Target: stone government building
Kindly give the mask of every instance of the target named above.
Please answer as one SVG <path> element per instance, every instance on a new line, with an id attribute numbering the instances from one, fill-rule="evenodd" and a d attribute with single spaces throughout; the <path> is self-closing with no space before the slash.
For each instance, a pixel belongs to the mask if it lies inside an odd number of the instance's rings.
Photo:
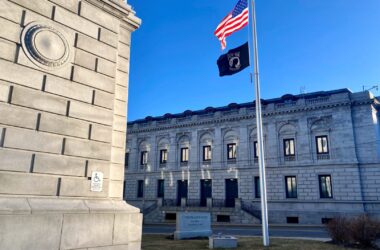
<path id="1" fill-rule="evenodd" d="M 263 100 L 263 119 L 269 210 L 269 223 L 278 223 L 321 224 L 338 215 L 355 215 L 366 213 L 375 216 L 380 216 L 380 152 L 379 99 L 368 92 L 353 93 L 346 89 L 297 95 L 285 95 L 280 98 Z M 143 209 L 146 222 L 161 222 L 175 220 L 175 211 L 211 211 L 213 222 L 248 223 L 260 223 L 260 204 L 259 171 L 257 161 L 255 115 L 254 103 L 232 104 L 218 108 L 209 107 L 198 111 L 186 111 L 180 114 L 166 114 L 160 117 L 149 117 L 128 123 L 125 181 L 125 200 Z"/>
<path id="2" fill-rule="evenodd" d="M 140 210 L 126 203 L 123 198 L 124 164 L 126 129 L 126 107 L 128 94 L 131 33 L 139 27 L 141 22 L 125 0 L 0 0 L 0 249 L 9 250 L 110 249 L 140 250 L 141 246 L 142 216 Z"/>

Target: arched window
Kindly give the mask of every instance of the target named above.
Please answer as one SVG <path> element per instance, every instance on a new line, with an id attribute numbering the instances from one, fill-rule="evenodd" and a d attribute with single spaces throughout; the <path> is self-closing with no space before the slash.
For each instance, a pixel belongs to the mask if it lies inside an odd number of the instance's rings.
<path id="1" fill-rule="evenodd" d="M 238 160 L 238 153 L 239 139 L 238 132 L 232 129 L 228 129 L 230 130 L 225 131 L 223 138 L 223 151 L 224 159 L 226 159 L 228 165 L 232 164 L 236 164 Z"/>
<path id="2" fill-rule="evenodd" d="M 145 140 L 144 140 L 140 142 L 139 147 L 139 161 L 140 169 L 145 169 L 147 168 L 149 163 L 150 163 L 150 154 L 151 148 L 149 143 Z"/>
<path id="3" fill-rule="evenodd" d="M 178 145 L 177 149 L 179 162 L 180 162 L 180 166 L 188 166 L 189 161 L 190 157 L 190 139 L 188 135 L 183 135 L 178 138 Z"/>
<path id="4" fill-rule="evenodd" d="M 314 119 L 310 121 L 310 137 L 311 147 L 313 158 L 313 160 L 329 160 L 331 157 L 331 138 L 330 133 L 331 129 L 330 122 L 330 118 L 328 117 L 323 117 L 325 118 Z"/>
<path id="5" fill-rule="evenodd" d="M 294 161 L 297 159 L 297 129 L 295 124 L 291 123 L 285 123 L 280 126 L 278 131 L 279 145 L 280 159 L 285 162 Z"/>
<path id="6" fill-rule="evenodd" d="M 213 135 L 209 132 L 205 132 L 200 136 L 199 143 L 199 147 L 200 151 L 199 154 L 200 158 L 199 161 L 202 162 L 202 165 L 210 165 L 212 160 L 212 154 L 213 148 L 212 144 L 213 140 Z"/>
<path id="7" fill-rule="evenodd" d="M 157 160 L 159 168 L 163 168 L 167 166 L 169 157 L 169 147 L 170 143 L 169 138 L 165 137 L 163 137 L 158 141 L 157 148 L 157 154 L 158 158 Z"/>

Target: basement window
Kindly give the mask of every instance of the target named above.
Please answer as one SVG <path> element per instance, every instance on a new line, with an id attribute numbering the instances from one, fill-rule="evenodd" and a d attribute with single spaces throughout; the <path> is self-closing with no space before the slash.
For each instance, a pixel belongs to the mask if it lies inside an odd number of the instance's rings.
<path id="1" fill-rule="evenodd" d="M 299 222 L 299 218 L 297 217 L 287 217 L 287 223 L 290 224 L 298 224 Z"/>
<path id="2" fill-rule="evenodd" d="M 171 221 L 175 221 L 176 219 L 176 213 L 166 213 L 165 216 L 165 220 Z"/>
<path id="3" fill-rule="evenodd" d="M 228 215 L 217 215 L 217 222 L 222 222 L 229 223 L 230 221 L 230 216 Z"/>

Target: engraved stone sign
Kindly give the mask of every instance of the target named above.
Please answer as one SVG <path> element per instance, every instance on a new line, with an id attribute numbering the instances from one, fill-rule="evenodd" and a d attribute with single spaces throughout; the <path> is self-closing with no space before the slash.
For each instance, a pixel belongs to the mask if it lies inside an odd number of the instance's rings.
<path id="1" fill-rule="evenodd" d="M 210 213 L 202 212 L 178 212 L 177 215 L 176 231 L 174 233 L 174 239 L 182 239 L 200 237 L 207 237 L 212 234 L 211 225 L 211 218 Z"/>
<path id="2" fill-rule="evenodd" d="M 93 173 L 92 171 L 91 184 L 91 191 L 94 192 L 102 192 L 103 182 L 103 174 L 102 172 L 94 171 Z"/>

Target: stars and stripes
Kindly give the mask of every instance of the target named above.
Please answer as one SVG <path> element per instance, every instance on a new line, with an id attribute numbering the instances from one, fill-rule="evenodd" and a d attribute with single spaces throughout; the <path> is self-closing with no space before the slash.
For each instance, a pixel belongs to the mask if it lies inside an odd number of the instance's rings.
<path id="1" fill-rule="evenodd" d="M 221 22 L 218 26 L 214 33 L 221 43 L 222 49 L 226 49 L 226 37 L 239 30 L 246 26 L 248 24 L 249 16 L 248 5 L 247 0 L 239 0 L 235 7 L 234 8 Z"/>

